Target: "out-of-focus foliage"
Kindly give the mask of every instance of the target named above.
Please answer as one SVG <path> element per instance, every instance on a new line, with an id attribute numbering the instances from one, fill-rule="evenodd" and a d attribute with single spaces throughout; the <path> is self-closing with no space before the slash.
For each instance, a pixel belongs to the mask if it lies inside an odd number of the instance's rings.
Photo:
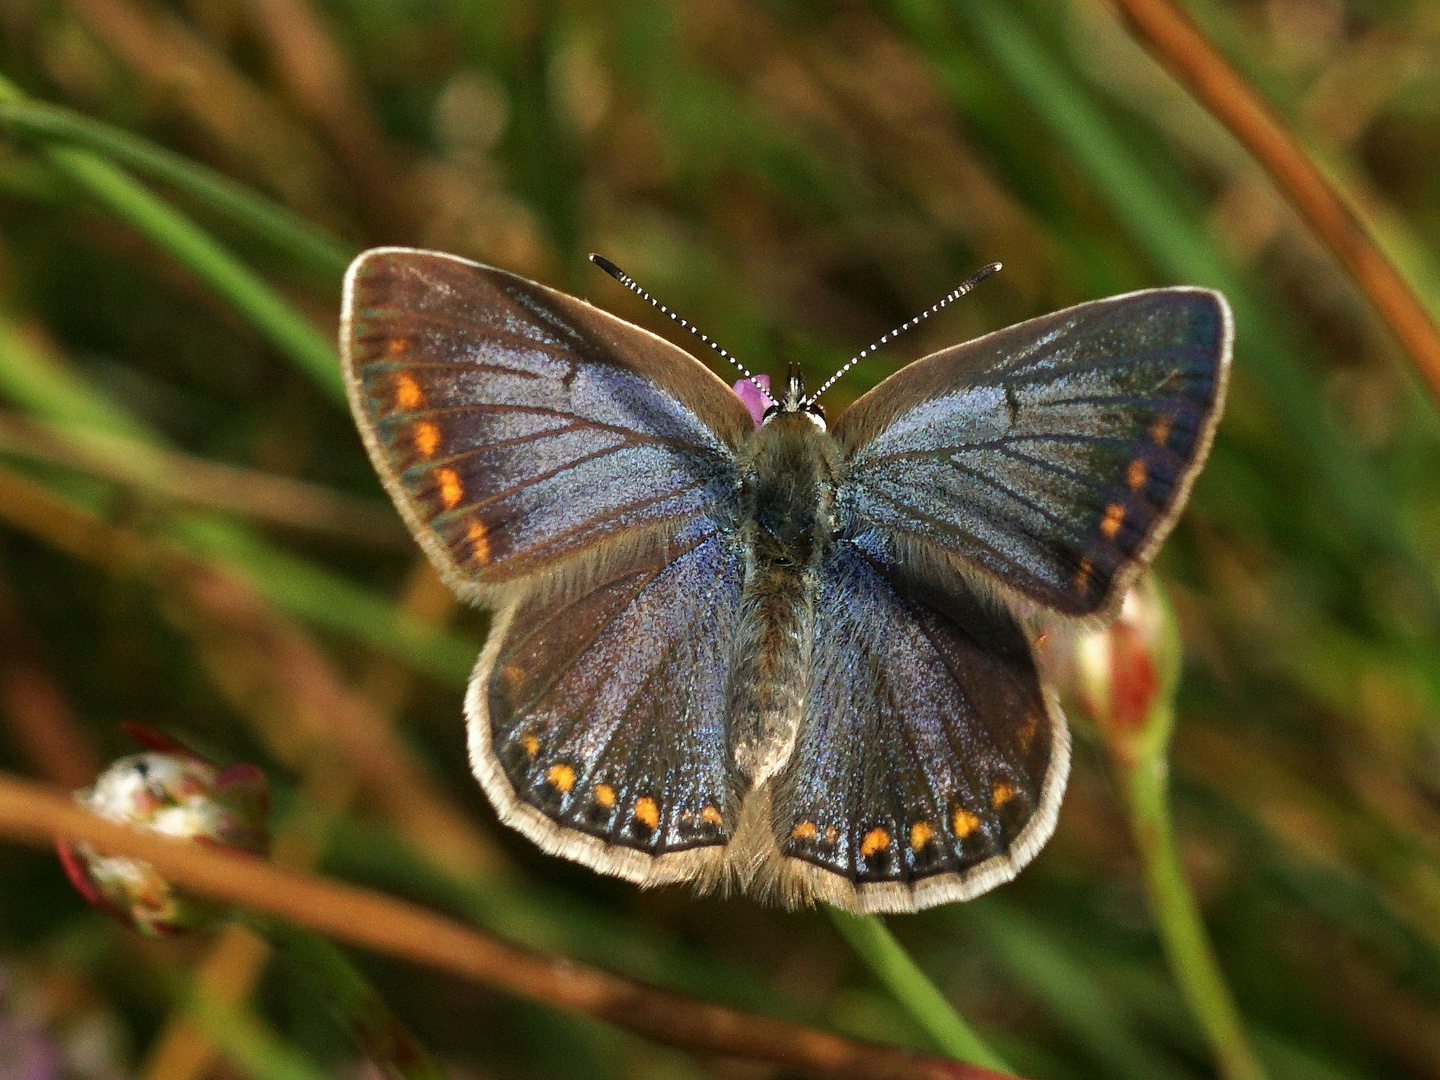
<path id="1" fill-rule="evenodd" d="M 891 3 L 422 0 L 8 0 L 0 5 L 0 72 L 27 94 L 140 136 L 140 158 L 99 148 L 220 241 L 221 249 L 332 334 L 342 253 L 383 242 L 455 251 L 545 281 L 669 335 L 674 329 L 584 260 L 600 250 L 759 371 L 800 361 L 814 381 L 993 259 L 1005 272 L 851 374 L 831 392 L 831 415 L 905 358 L 1099 294 L 1183 281 L 1225 288 L 1240 332 L 1230 407 L 1188 513 L 1158 562 L 1184 633 L 1185 664 L 1172 762 L 1184 863 L 1259 1052 L 1275 1077 L 1296 1080 L 1440 1077 L 1440 425 L 1404 359 L 1347 280 L 1236 144 L 1132 43 L 1100 0 L 895 0 Z M 0 470 L 155 545 L 177 545 L 247 580 L 295 625 L 262 648 L 250 622 L 219 619 L 134 565 L 106 566 L 0 507 L 0 765 L 79 787 L 128 746 L 118 724 L 130 719 L 179 734 L 215 759 L 264 762 L 278 792 L 277 855 L 439 905 L 501 932 L 718 999 L 914 1046 L 924 1037 L 870 980 L 826 919 L 667 890 L 646 894 L 545 857 L 496 824 L 467 771 L 459 698 L 484 619 L 450 610 L 390 521 L 350 420 L 307 358 L 215 277 L 77 181 L 43 135 L 0 114 Z M 1203 1045 L 1164 965 L 1104 758 L 1083 733 L 1056 839 L 1016 883 L 978 901 L 891 922 L 911 954 L 1009 1062 L 1034 1078 L 1212 1076 Z M 1440 310 L 1440 10 L 1436 0 L 1192 0 L 1185 6 L 1347 189 L 1432 310 Z M 0 847 L 0 965 L 25 1017 L 78 1077 L 153 1070 L 185 978 L 213 947 L 207 940 L 143 941 L 112 927 L 70 890 L 54 858 Z M 397 966 L 365 961 L 387 1000 L 461 1076 L 682 1077 L 732 1070 Z M 277 960 L 252 998 L 265 1029 L 331 1071 L 350 1068 L 354 1049 Z M 381 791 L 325 703 L 332 682 L 389 717 L 418 764 Z M 205 164 L 338 238 L 264 231 L 185 171 Z M 161 459 L 94 443 L 102 437 L 181 452 Z M 154 168 L 151 143 L 178 153 Z M 16 413 L 49 422 L 42 439 Z"/>

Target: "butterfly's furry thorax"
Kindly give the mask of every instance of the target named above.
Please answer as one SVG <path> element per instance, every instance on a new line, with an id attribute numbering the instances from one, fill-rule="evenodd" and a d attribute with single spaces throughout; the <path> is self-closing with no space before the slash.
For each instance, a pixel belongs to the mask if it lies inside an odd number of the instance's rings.
<path id="1" fill-rule="evenodd" d="M 834 542 L 834 509 L 839 450 L 834 440 L 805 414 L 792 412 L 773 415 L 756 433 L 741 461 L 741 494 L 737 524 L 745 555 L 745 572 L 738 632 L 733 645 L 729 700 L 729 727 L 740 786 L 746 789 L 761 785 L 791 756 L 808 686 L 808 667 L 821 565 Z"/>

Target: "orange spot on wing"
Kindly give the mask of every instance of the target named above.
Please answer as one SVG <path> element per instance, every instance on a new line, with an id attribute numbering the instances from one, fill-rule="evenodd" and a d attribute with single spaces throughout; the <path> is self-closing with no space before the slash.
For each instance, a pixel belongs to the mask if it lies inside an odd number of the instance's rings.
<path id="1" fill-rule="evenodd" d="M 533 759 L 538 752 L 539 746 L 539 741 L 537 737 L 533 735 L 525 735 L 522 739 L 522 746 L 527 756 Z"/>
<path id="2" fill-rule="evenodd" d="M 1147 465 L 1145 459 L 1137 458 L 1130 463 L 1127 470 L 1127 485 L 1133 491 L 1137 491 L 1144 486 L 1147 480 Z"/>
<path id="3" fill-rule="evenodd" d="M 646 796 L 637 800 L 634 809 L 634 818 L 648 828 L 652 830 L 658 827 L 659 821 L 659 807 L 653 798 Z"/>
<path id="4" fill-rule="evenodd" d="M 435 473 L 438 482 L 441 499 L 446 510 L 452 510 L 460 503 L 464 495 L 463 485 L 456 471 L 449 467 L 440 469 Z"/>
<path id="5" fill-rule="evenodd" d="M 398 357 L 406 353 L 410 347 L 411 342 L 408 338 L 400 337 L 393 337 L 388 340 L 386 348 L 388 354 L 392 357 Z"/>
<path id="6" fill-rule="evenodd" d="M 997 782 L 992 788 L 992 805 L 998 810 L 1015 797 L 1017 790 L 1013 785 L 1005 782 Z"/>
<path id="7" fill-rule="evenodd" d="M 921 850 L 930 842 L 934 835 L 932 827 L 927 823 L 921 822 L 912 826 L 910 836 L 911 847 L 917 851 Z"/>
<path id="8" fill-rule="evenodd" d="M 472 558 L 477 564 L 486 565 L 490 562 L 491 551 L 486 526 L 481 522 L 476 520 L 470 522 L 467 531 L 467 538 L 470 544 Z"/>
<path id="9" fill-rule="evenodd" d="M 1088 591 L 1093 564 L 1089 557 L 1082 557 L 1079 562 L 1077 570 L 1072 580 L 1072 586 L 1077 592 L 1084 593 Z"/>
<path id="10" fill-rule="evenodd" d="M 861 841 L 860 854 L 865 857 L 870 857 L 888 848 L 890 843 L 890 835 L 885 829 L 877 827 L 868 832 Z"/>
<path id="11" fill-rule="evenodd" d="M 716 807 L 707 805 L 702 810 L 700 814 L 701 819 L 711 825 L 719 827 L 724 824 L 723 817 Z"/>
<path id="12" fill-rule="evenodd" d="M 1173 426 L 1173 418 L 1167 414 L 1161 414 L 1151 425 L 1149 432 L 1152 441 L 1158 446 L 1165 446 Z"/>
<path id="13" fill-rule="evenodd" d="M 395 380 L 395 398 L 397 406 L 403 410 L 410 411 L 416 409 L 424 400 L 423 395 L 416 381 L 411 375 L 402 373 Z"/>
<path id="14" fill-rule="evenodd" d="M 573 789 L 576 779 L 576 773 L 572 766 L 563 763 L 551 766 L 547 773 L 547 781 L 563 793 L 568 793 Z"/>
<path id="15" fill-rule="evenodd" d="M 796 825 L 792 831 L 790 838 L 800 840 L 814 840 L 817 835 L 817 830 L 816 826 L 813 822 L 805 821 Z"/>
<path id="16" fill-rule="evenodd" d="M 1101 531 L 1106 538 L 1112 540 L 1116 537 L 1124 520 L 1126 511 L 1123 505 L 1116 503 L 1111 503 L 1106 509 L 1104 517 L 1100 525 Z"/>
<path id="17" fill-rule="evenodd" d="M 612 808 L 616 802 L 616 794 L 614 788 L 610 785 L 601 783 L 597 785 L 594 790 L 594 797 L 596 804 L 603 808 L 608 809 Z"/>
<path id="18" fill-rule="evenodd" d="M 980 826 L 981 820 L 978 816 L 962 808 L 957 808 L 954 812 L 952 820 L 953 829 L 958 838 L 963 839 L 967 837 Z"/>
<path id="19" fill-rule="evenodd" d="M 441 440 L 441 435 L 437 425 L 429 421 L 423 421 L 415 425 L 413 432 L 413 437 L 416 448 L 422 456 L 428 458 L 433 456 Z"/>

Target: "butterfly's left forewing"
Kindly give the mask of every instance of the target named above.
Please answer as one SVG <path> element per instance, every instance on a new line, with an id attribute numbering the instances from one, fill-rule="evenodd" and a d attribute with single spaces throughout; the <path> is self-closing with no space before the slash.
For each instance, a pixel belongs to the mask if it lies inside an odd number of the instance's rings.
<path id="1" fill-rule="evenodd" d="M 739 485 L 733 451 L 752 429 L 745 407 L 713 373 L 674 345 L 582 302 L 514 275 L 452 256 L 406 249 L 376 249 L 357 258 L 347 277 L 341 341 L 351 405 L 373 462 L 415 535 L 452 588 L 470 600 L 490 600 L 512 583 L 581 556 L 615 551 L 615 542 L 673 530 L 688 520 L 716 513 Z"/>

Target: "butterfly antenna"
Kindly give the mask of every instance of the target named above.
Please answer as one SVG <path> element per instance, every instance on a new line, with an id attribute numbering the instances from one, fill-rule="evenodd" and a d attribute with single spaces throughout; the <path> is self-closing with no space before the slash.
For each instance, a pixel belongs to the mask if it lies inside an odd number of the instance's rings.
<path id="1" fill-rule="evenodd" d="M 773 405 L 777 402 L 749 369 L 725 349 L 700 330 L 657 300 L 612 261 L 596 253 L 590 253 L 589 260 L 625 287 L 639 296 L 682 327 L 698 337 L 702 342 L 736 367 L 747 380 Z"/>
<path id="2" fill-rule="evenodd" d="M 853 366 L 892 339 L 913 328 L 951 303 L 969 292 L 978 284 L 1001 269 L 1003 265 L 996 261 L 981 268 L 967 278 L 953 291 L 930 308 L 885 335 L 849 360 L 824 383 L 817 391 L 806 399 L 805 405 L 812 404 Z"/>

